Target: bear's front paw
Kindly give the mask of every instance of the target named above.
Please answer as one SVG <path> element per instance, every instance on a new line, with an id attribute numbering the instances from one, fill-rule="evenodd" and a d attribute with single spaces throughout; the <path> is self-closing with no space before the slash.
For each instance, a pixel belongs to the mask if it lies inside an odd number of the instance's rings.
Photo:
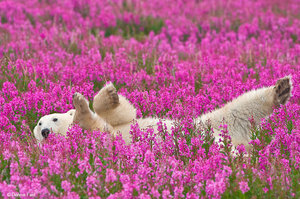
<path id="1" fill-rule="evenodd" d="M 81 94 L 76 92 L 75 94 L 74 92 L 73 99 L 73 104 L 76 110 L 77 111 L 83 113 L 88 112 L 89 110 L 88 100 L 86 100 L 84 96 Z"/>
<path id="2" fill-rule="evenodd" d="M 291 78 L 290 76 L 287 76 L 283 78 L 278 80 L 274 88 L 275 91 L 274 102 L 275 105 L 278 106 L 281 104 L 285 105 L 291 96 L 292 87 Z"/>

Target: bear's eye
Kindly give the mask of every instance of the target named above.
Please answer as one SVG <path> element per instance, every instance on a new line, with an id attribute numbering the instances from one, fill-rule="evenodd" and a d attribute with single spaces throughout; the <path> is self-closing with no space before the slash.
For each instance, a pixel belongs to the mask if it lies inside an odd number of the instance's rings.
<path id="1" fill-rule="evenodd" d="M 39 126 L 43 125 L 41 124 L 43 123 L 39 122 Z"/>
<path id="2" fill-rule="evenodd" d="M 55 122 L 59 120 L 56 118 L 53 119 L 54 123 Z"/>

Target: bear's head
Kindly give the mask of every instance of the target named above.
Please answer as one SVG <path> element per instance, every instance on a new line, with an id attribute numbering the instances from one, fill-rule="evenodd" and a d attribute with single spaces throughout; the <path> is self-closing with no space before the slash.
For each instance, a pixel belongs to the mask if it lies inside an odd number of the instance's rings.
<path id="1" fill-rule="evenodd" d="M 33 131 L 34 133 L 35 138 L 40 142 L 48 137 L 49 134 L 52 133 L 60 134 L 64 136 L 65 136 L 68 129 L 73 122 L 73 118 L 75 114 L 75 109 L 72 109 L 65 113 L 57 113 L 44 116 L 39 120 Z"/>

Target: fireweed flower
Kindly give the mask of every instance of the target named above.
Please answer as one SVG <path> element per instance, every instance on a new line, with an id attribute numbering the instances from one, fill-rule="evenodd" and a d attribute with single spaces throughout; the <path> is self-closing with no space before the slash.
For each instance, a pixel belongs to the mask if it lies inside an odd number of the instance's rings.
<path id="1" fill-rule="evenodd" d="M 62 181 L 61 184 L 62 188 L 67 192 L 70 192 L 72 188 L 72 186 L 69 182 L 65 180 L 66 181 Z"/>
<path id="2" fill-rule="evenodd" d="M 106 175 L 105 182 L 109 183 L 110 182 L 116 181 L 117 179 L 117 178 L 114 171 L 111 169 L 107 169 L 106 171 Z"/>
<path id="3" fill-rule="evenodd" d="M 239 187 L 243 194 L 244 193 L 246 192 L 249 191 L 248 183 L 244 181 L 240 181 L 239 183 Z"/>
<path id="4" fill-rule="evenodd" d="M 299 76 L 299 43 L 300 23 L 297 17 L 300 6 L 296 0 L 287 2 L 273 1 L 205 1 L 171 2 L 162 0 L 137 3 L 130 1 L 79 1 L 67 0 L 54 3 L 41 1 L 25 2 L 8 0 L 0 3 L 0 80 L 0 198 L 8 198 L 9 193 L 34 193 L 37 198 L 77 198 L 81 197 L 102 198 L 160 198 L 200 198 L 221 198 L 229 195 L 241 197 L 241 192 L 250 197 L 267 197 L 278 198 L 299 197 L 298 172 L 300 163 Z M 157 135 L 150 129 L 141 129 L 134 123 L 131 128 L 132 144 L 126 145 L 121 135 L 115 137 L 106 132 L 82 130 L 77 124 L 68 129 L 66 137 L 51 134 L 45 142 L 37 144 L 32 131 L 41 116 L 56 112 L 63 113 L 73 108 L 72 95 L 80 91 L 91 103 L 96 93 L 110 80 L 115 85 L 119 94 L 123 95 L 137 108 L 137 117 L 156 117 L 176 120 L 177 128 L 167 129 L 163 122 L 159 122 Z M 232 157 L 210 139 L 209 129 L 195 129 L 193 118 L 222 106 L 246 91 L 272 85 L 278 78 L 292 74 L 293 87 L 292 96 L 287 105 L 274 108 L 274 112 L 258 126 L 254 125 L 252 130 L 255 135 L 250 142 L 251 148 L 247 157 L 243 156 Z M 228 147 L 232 146 L 225 123 L 221 128 L 221 142 Z M 247 152 L 241 144 L 236 150 L 241 154 Z"/>

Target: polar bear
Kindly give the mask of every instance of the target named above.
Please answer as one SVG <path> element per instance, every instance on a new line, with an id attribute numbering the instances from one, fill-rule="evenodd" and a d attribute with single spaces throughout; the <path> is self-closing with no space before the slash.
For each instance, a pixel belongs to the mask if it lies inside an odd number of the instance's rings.
<path id="1" fill-rule="evenodd" d="M 51 132 L 63 135 L 65 136 L 68 129 L 72 123 L 77 123 L 84 129 L 106 131 L 114 135 L 121 133 L 123 138 L 128 145 L 131 142 L 130 127 L 135 120 L 141 129 L 152 128 L 157 132 L 158 124 L 161 121 L 166 124 L 167 130 L 171 130 L 174 125 L 174 121 L 166 119 L 152 118 L 136 118 L 136 110 L 132 104 L 123 96 L 118 94 L 115 87 L 110 83 L 101 89 L 94 98 L 93 105 L 94 112 L 90 110 L 88 101 L 79 93 L 73 94 L 73 104 L 75 108 L 63 114 L 53 114 L 42 117 L 34 129 L 34 135 L 39 142 L 45 139 Z M 225 122 L 232 140 L 233 145 L 236 146 L 243 143 L 248 149 L 251 134 L 250 130 L 251 126 L 250 118 L 259 126 L 261 119 L 267 117 L 272 113 L 274 108 L 278 107 L 281 104 L 285 105 L 291 96 L 292 86 L 291 77 L 287 76 L 278 80 L 274 86 L 266 87 L 244 93 L 221 108 L 215 110 L 205 114 L 195 119 L 196 124 L 200 126 L 206 126 L 210 125 L 214 130 L 214 134 L 215 140 L 219 140 L 220 129 L 220 125 Z"/>

